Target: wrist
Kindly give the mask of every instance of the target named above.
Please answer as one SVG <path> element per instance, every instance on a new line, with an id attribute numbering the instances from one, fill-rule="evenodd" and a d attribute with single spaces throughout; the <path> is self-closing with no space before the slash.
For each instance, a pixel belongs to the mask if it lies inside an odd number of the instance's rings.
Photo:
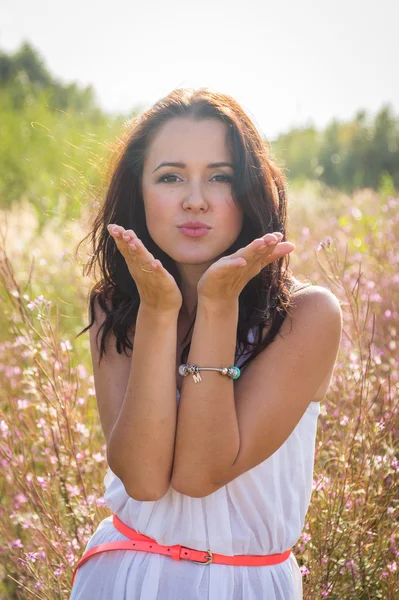
<path id="1" fill-rule="evenodd" d="M 224 315 L 238 312 L 239 306 L 238 298 L 232 298 L 225 299 L 211 300 L 198 296 L 198 305 L 197 312 L 200 310 L 209 314 L 217 316 L 224 316 Z"/>
<path id="2" fill-rule="evenodd" d="M 166 309 L 156 308 L 152 306 L 148 305 L 144 303 L 140 303 L 139 309 L 139 313 L 144 316 L 153 320 L 165 321 L 169 321 L 172 319 L 178 319 L 179 313 L 179 309 Z"/>

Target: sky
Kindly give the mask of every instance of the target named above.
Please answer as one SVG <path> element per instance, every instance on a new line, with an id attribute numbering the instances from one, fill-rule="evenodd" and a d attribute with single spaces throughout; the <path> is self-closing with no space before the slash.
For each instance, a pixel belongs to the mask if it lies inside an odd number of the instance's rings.
<path id="1" fill-rule="evenodd" d="M 145 2 L 133 0 L 69 0 L 65 3 L 54 0 L 4 0 L 0 5 L 0 50 L 10 52 L 17 50 L 23 41 L 29 41 L 40 54 L 50 72 L 64 83 L 76 82 L 83 86 L 92 84 L 100 107 L 109 112 L 128 112 L 135 106 L 147 107 L 178 86 L 208 87 L 231 95 L 239 102 L 263 135 L 271 140 L 292 128 L 312 124 L 321 130 L 335 118 L 341 121 L 350 120 L 358 110 L 366 110 L 372 118 L 383 105 L 390 103 L 395 113 L 399 114 L 398 40 L 399 0 L 281 0 L 220 0 L 193 2 L 189 0 L 154 0 Z"/>

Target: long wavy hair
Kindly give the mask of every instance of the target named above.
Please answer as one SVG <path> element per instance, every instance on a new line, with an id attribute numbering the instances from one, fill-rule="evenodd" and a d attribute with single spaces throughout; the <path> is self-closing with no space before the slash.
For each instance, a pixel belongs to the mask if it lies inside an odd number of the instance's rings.
<path id="1" fill-rule="evenodd" d="M 92 250 L 90 257 L 82 271 L 87 276 L 98 266 L 102 275 L 89 292 L 90 315 L 91 321 L 76 337 L 87 331 L 95 322 L 94 305 L 95 297 L 106 316 L 97 334 L 96 344 L 101 330 L 102 334 L 99 348 L 100 360 L 105 352 L 105 340 L 110 331 L 115 335 L 117 353 L 133 348 L 129 333 L 135 327 L 140 301 L 138 290 L 124 260 L 107 228 L 108 223 L 114 223 L 133 230 L 152 254 L 173 276 L 181 290 L 180 276 L 174 260 L 153 241 L 147 228 L 142 191 L 143 164 L 149 144 L 162 126 L 171 119 L 183 117 L 199 121 L 212 118 L 220 120 L 228 126 L 226 142 L 231 153 L 234 169 L 232 184 L 233 199 L 242 208 L 244 216 L 243 226 L 237 239 L 224 255 L 231 254 L 268 232 L 280 231 L 286 241 L 287 229 L 287 183 L 283 169 L 272 156 L 270 145 L 263 140 L 248 116 L 236 101 L 228 95 L 207 89 L 178 88 L 157 102 L 149 109 L 129 122 L 124 133 L 120 138 L 104 200 L 88 234 L 79 244 L 90 238 Z M 237 342 L 240 354 L 250 353 L 240 369 L 247 367 L 250 361 L 274 340 L 292 304 L 293 291 L 298 282 L 289 268 L 289 254 L 267 266 L 245 286 L 239 297 L 239 315 L 237 331 Z M 181 362 L 186 362 L 192 341 L 183 348 Z M 256 328 L 253 344 L 247 337 L 252 328 Z M 187 341 L 195 322 L 195 315 L 183 342 Z M 268 333 L 262 341 L 264 328 Z"/>

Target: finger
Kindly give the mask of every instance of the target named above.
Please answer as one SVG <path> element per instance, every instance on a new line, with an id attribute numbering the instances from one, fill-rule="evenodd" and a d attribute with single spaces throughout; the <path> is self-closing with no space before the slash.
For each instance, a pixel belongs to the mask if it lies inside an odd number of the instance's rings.
<path id="1" fill-rule="evenodd" d="M 240 256 L 242 257 L 224 257 L 224 260 L 223 258 L 219 260 L 218 268 L 224 267 L 228 269 L 239 267 L 244 267 L 248 265 L 247 261 L 244 257 Z"/>
<path id="2" fill-rule="evenodd" d="M 137 255 L 140 257 L 147 256 L 151 257 L 151 260 L 154 260 L 154 256 L 148 251 L 143 243 L 140 239 L 136 237 L 132 243 L 135 247 L 137 251 Z"/>
<path id="3" fill-rule="evenodd" d="M 284 235 L 280 232 L 274 232 L 272 233 L 268 233 L 261 237 L 254 240 L 249 246 L 250 248 L 252 244 L 253 249 L 260 249 L 271 245 L 275 245 L 281 241 Z"/>
<path id="4" fill-rule="evenodd" d="M 110 235 L 112 236 L 117 247 L 122 254 L 126 253 L 128 248 L 128 244 L 131 240 L 130 236 L 124 236 L 125 232 L 124 227 L 116 226 L 112 229 L 110 229 Z"/>
<path id="5" fill-rule="evenodd" d="M 231 255 L 224 258 L 233 259 L 240 257 L 242 257 L 247 260 L 254 259 L 255 256 L 259 255 L 267 246 L 266 241 L 262 238 L 257 238 L 251 242 L 245 247 L 240 249 Z"/>
<path id="6" fill-rule="evenodd" d="M 111 236 L 112 235 L 114 237 L 121 237 L 122 233 L 123 233 L 124 229 L 123 227 L 115 224 L 109 224 L 107 227 L 108 230 Z"/>
<path id="7" fill-rule="evenodd" d="M 263 255 L 264 251 L 267 254 L 273 253 L 276 247 L 280 247 L 282 243 L 292 243 L 290 242 L 281 242 L 282 238 L 284 237 L 282 233 L 276 232 L 271 236 L 273 237 L 268 237 L 265 241 L 264 247 L 260 247 L 257 252 L 258 255 Z M 283 249 L 288 247 L 283 246 Z M 269 236 L 269 234 L 266 235 Z"/>
<path id="8" fill-rule="evenodd" d="M 107 228 L 109 232 L 114 238 L 121 239 L 128 241 L 131 239 L 134 239 L 138 236 L 131 229 L 125 230 L 123 226 L 119 226 L 114 224 L 108 224 Z"/>
<path id="9" fill-rule="evenodd" d="M 275 231 L 277 232 L 268 233 L 258 239 L 262 239 L 265 240 L 267 246 L 268 245 L 272 243 L 278 242 L 282 240 L 284 236 L 281 232 Z"/>
<path id="10" fill-rule="evenodd" d="M 277 232 L 272 234 L 268 234 L 263 238 L 265 241 L 266 245 L 275 245 L 275 244 L 280 242 L 283 236 L 283 235 Z"/>
<path id="11" fill-rule="evenodd" d="M 254 244 L 252 249 L 251 250 L 251 255 L 254 257 L 268 253 L 272 251 L 273 249 L 279 242 L 277 238 L 270 238 L 266 239 L 260 238 L 263 242 L 259 244 Z M 255 240 L 256 243 L 259 240 Z"/>
<path id="12" fill-rule="evenodd" d="M 115 243 L 116 243 L 119 250 L 126 247 L 127 244 L 129 247 L 134 249 L 134 243 L 137 239 L 137 235 L 131 229 L 125 230 L 122 226 L 118 226 L 113 224 L 109 224 L 107 228 L 110 234 L 114 239 Z"/>
<path id="13" fill-rule="evenodd" d="M 128 242 L 131 240 L 136 239 L 137 239 L 137 235 L 132 231 L 134 230 L 128 229 L 130 230 L 125 230 L 122 234 L 122 238 Z"/>
<path id="14" fill-rule="evenodd" d="M 136 259 L 140 266 L 147 269 L 151 269 L 155 270 L 158 268 L 158 264 L 155 258 L 151 252 L 149 252 L 143 243 L 140 239 L 136 237 L 134 241 L 128 245 L 130 249 L 132 244 L 134 244 L 134 248 L 132 248 L 131 252 Z"/>
<path id="15" fill-rule="evenodd" d="M 244 248 L 238 251 L 236 255 L 241 256 L 248 260 L 256 260 L 260 258 L 262 259 L 271 255 L 275 250 L 275 248 L 281 245 L 280 239 L 284 236 L 280 232 L 276 232 L 276 234 L 271 234 L 269 233 L 262 237 L 254 240 Z M 286 249 L 284 253 L 282 254 L 286 253 Z"/>
<path id="16" fill-rule="evenodd" d="M 261 238 L 257 238 L 255 239 L 242 250 L 247 252 L 252 253 L 255 251 L 265 248 L 267 246 L 267 242 L 262 236 Z"/>
<path id="17" fill-rule="evenodd" d="M 269 252 L 265 252 L 265 258 L 275 260 L 291 252 L 295 249 L 295 245 L 290 242 L 280 242 L 274 246 L 268 247 Z"/>
<path id="18" fill-rule="evenodd" d="M 139 264 L 144 266 L 147 264 L 151 263 L 155 260 L 153 255 L 147 250 L 143 243 L 132 230 L 125 230 L 122 226 L 112 225 L 114 226 L 108 226 L 109 233 L 114 236 L 115 243 L 125 259 L 129 261 L 130 264 Z"/>
<path id="19" fill-rule="evenodd" d="M 266 235 L 262 237 L 266 237 L 270 235 L 271 235 L 280 240 L 284 237 L 283 233 L 279 232 L 280 231 L 275 231 L 270 234 L 266 234 Z"/>

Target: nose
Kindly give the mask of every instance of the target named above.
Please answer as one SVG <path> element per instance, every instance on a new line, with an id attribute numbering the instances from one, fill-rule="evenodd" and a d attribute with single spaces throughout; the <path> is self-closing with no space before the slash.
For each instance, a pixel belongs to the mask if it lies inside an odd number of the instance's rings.
<path id="1" fill-rule="evenodd" d="M 193 181 L 190 186 L 184 199 L 183 203 L 183 207 L 187 209 L 188 208 L 194 210 L 205 210 L 208 208 L 208 204 L 201 186 L 201 183 L 198 181 Z"/>

